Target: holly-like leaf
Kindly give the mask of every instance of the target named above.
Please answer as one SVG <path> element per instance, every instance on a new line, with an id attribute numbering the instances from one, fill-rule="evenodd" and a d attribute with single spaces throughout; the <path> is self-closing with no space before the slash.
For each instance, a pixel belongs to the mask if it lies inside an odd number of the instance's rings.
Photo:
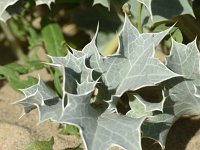
<path id="1" fill-rule="evenodd" d="M 17 13 L 21 10 L 19 9 L 22 9 L 24 4 L 26 1 L 22 0 L 2 0 L 0 3 L 0 20 L 2 21 L 6 21 L 10 18 L 11 18 L 12 15 Z M 46 4 L 50 7 L 51 2 L 53 2 L 56 0 L 36 0 L 36 5 L 45 4 Z"/>
<path id="2" fill-rule="evenodd" d="M 55 2 L 55 0 L 36 0 L 36 5 L 47 4 L 49 7 L 50 9 L 50 4 L 53 2 Z"/>
<path id="3" fill-rule="evenodd" d="M 167 95 L 174 103 L 175 101 L 174 113 L 177 117 L 177 114 L 187 114 L 194 115 L 199 114 L 200 100 L 198 95 L 199 91 L 198 87 L 200 82 L 200 73 L 199 66 L 200 68 L 199 61 L 199 52 L 195 41 L 186 45 L 178 43 L 175 41 L 173 41 L 173 45 L 170 56 L 167 59 L 167 67 L 174 71 L 175 72 L 184 75 L 185 79 L 177 79 L 176 82 L 173 80 L 165 85 L 168 91 Z M 172 82 L 177 84 L 171 88 L 171 86 Z M 189 106 L 188 104 L 188 98 L 190 102 Z M 183 109 L 183 108 L 187 108 L 188 109 Z"/>
<path id="4" fill-rule="evenodd" d="M 144 101 L 141 96 L 138 95 L 128 94 L 129 98 L 129 104 L 131 108 L 132 109 L 128 111 L 126 115 L 131 117 L 134 118 L 138 118 L 151 116 L 153 115 L 153 111 L 162 111 L 163 109 L 163 107 L 164 101 L 162 101 L 158 103 L 152 103 Z"/>
<path id="5" fill-rule="evenodd" d="M 68 94 L 68 104 L 65 108 L 64 113 L 60 120 L 61 123 L 70 123 L 76 125 L 80 128 L 81 134 L 84 140 L 85 147 L 89 150 L 94 150 L 92 149 L 102 150 L 107 149 L 113 145 L 117 145 L 126 149 L 134 149 L 141 150 L 140 127 L 145 118 L 134 119 L 125 116 L 121 116 L 116 114 L 109 114 L 105 113 L 100 115 L 90 104 L 91 96 L 92 93 L 87 93 L 80 96 L 76 95 Z M 75 108 L 70 107 L 74 106 Z"/>
<path id="6" fill-rule="evenodd" d="M 10 15 L 8 11 L 5 10 L 10 6 L 15 4 L 18 0 L 3 0 L 5 1 L 1 1 L 0 4 L 0 20 L 5 21 L 10 18 Z"/>
<path id="7" fill-rule="evenodd" d="M 86 46 L 83 50 L 83 52 L 88 54 L 90 58 L 90 65 L 93 69 L 101 74 L 105 84 L 115 97 L 120 97 L 125 91 L 132 90 L 136 90 L 145 86 L 151 86 L 157 84 L 173 77 L 177 76 L 177 75 L 165 67 L 159 60 L 154 58 L 154 49 L 165 36 L 169 31 L 170 29 L 164 31 L 159 33 L 146 33 L 140 34 L 136 28 L 130 22 L 126 16 L 124 26 L 121 32 L 119 37 L 119 41 L 120 45 L 117 52 L 113 55 L 106 57 L 102 57 L 97 50 L 95 43 L 96 34 L 91 43 Z M 111 105 L 116 103 L 113 95 Z"/>
<path id="8" fill-rule="evenodd" d="M 93 5 L 100 4 L 105 7 L 109 9 L 110 9 L 110 0 L 94 0 Z"/>
<path id="9" fill-rule="evenodd" d="M 131 6 L 131 12 L 133 13 L 134 17 L 137 17 L 137 10 L 138 4 L 136 3 L 140 2 L 146 6 L 147 7 L 142 7 L 141 18 L 142 19 L 141 21 L 143 25 L 147 25 L 150 26 L 157 22 L 160 22 L 173 19 L 173 18 L 178 16 L 181 15 L 189 14 L 193 16 L 194 16 L 194 13 L 191 6 L 189 1 L 187 0 L 147 0 L 130 0 L 128 1 Z"/>
<path id="10" fill-rule="evenodd" d="M 149 118 L 145 124 L 144 123 L 143 130 L 144 136 L 152 138 L 156 140 L 160 143 L 162 147 L 164 147 L 169 130 L 174 122 L 182 116 L 185 115 L 198 115 L 200 112 L 200 102 L 199 87 L 200 83 L 199 56 L 199 52 L 195 41 L 186 45 L 177 42 L 173 40 L 173 42 L 170 56 L 167 57 L 167 67 L 173 71 L 184 76 L 186 78 L 180 77 L 176 78 L 166 82 L 164 82 L 166 99 L 164 104 L 163 113 L 160 113 Z"/>
<path id="11" fill-rule="evenodd" d="M 146 7 L 148 10 L 152 19 L 152 16 L 153 18 L 152 13 L 151 6 L 152 0 L 136 0 L 139 2 L 146 6 Z"/>
<path id="12" fill-rule="evenodd" d="M 60 98 L 53 92 L 47 87 L 41 79 L 39 79 L 38 83 L 35 85 L 26 89 L 21 89 L 25 96 L 25 98 L 21 100 L 15 102 L 14 104 L 21 104 L 23 107 L 23 109 L 21 117 L 25 115 L 25 114 L 29 112 L 33 109 L 37 107 L 39 111 L 39 122 L 42 122 L 48 119 L 57 120 L 61 114 L 62 112 L 61 107 L 62 109 L 62 102 Z"/>
<path id="13" fill-rule="evenodd" d="M 141 133 L 140 128 L 147 115 L 151 111 L 162 109 L 162 104 L 156 109 L 154 105 L 150 105 L 140 99 L 140 103 L 144 106 L 144 114 L 133 118 L 113 112 L 111 108 L 115 108 L 120 96 L 125 92 L 147 86 L 154 85 L 180 75 L 174 73 L 165 67 L 159 60 L 154 58 L 154 49 L 156 44 L 157 46 L 164 36 L 168 33 L 170 29 L 159 33 L 148 33 L 140 34 L 137 30 L 126 17 L 125 23 L 119 37 L 119 48 L 116 54 L 106 57 L 102 57 L 96 46 L 96 42 L 97 32 L 91 42 L 84 47 L 82 51 L 78 51 L 73 49 L 64 57 L 57 57 L 49 56 L 52 60 L 51 66 L 58 68 L 63 73 L 63 97 L 61 99 L 46 87 L 40 79 L 37 85 L 24 90 L 25 98 L 15 103 L 24 105 L 24 113 L 27 113 L 36 106 L 39 112 L 39 118 L 40 122 L 49 119 L 59 123 L 70 124 L 74 125 L 79 128 L 81 136 L 82 136 L 86 149 L 91 150 L 95 149 L 100 150 L 107 149 L 114 145 L 116 145 L 126 149 L 132 149 L 141 150 Z M 112 105 L 112 107 L 108 107 L 108 103 Z M 94 93 L 97 89 L 98 93 Z"/>
<path id="14" fill-rule="evenodd" d="M 51 118 L 57 122 L 62 123 L 72 124 L 76 126 L 80 129 L 81 135 L 84 139 L 85 147 L 90 150 L 95 149 L 100 149 L 98 150 L 106 149 L 114 145 L 118 145 L 124 148 L 129 149 L 136 149 L 141 150 L 140 133 L 140 127 L 145 118 L 143 117 L 137 119 L 133 119 L 125 116 L 121 116 L 117 114 L 112 114 L 105 112 L 105 109 L 101 112 L 97 110 L 93 107 L 91 103 L 94 86 L 98 83 L 92 80 L 92 70 L 86 67 L 84 63 L 85 56 L 81 57 L 76 57 L 70 53 L 65 57 L 52 57 L 53 62 L 52 66 L 56 66 L 62 70 L 64 75 L 64 81 L 65 81 L 63 86 L 64 92 L 63 102 L 61 107 L 59 98 L 49 91 L 47 87 L 41 81 L 36 85 L 28 89 L 22 90 L 26 96 L 23 100 L 17 101 L 18 104 L 22 104 L 24 107 L 24 113 L 29 112 L 35 105 L 38 108 L 40 116 L 40 122 Z M 128 141 L 125 137 L 129 136 Z M 119 128 L 124 129 L 119 131 Z M 63 66 L 59 65 L 63 63 Z M 67 103 L 65 107 L 65 102 Z M 109 136 L 104 136 L 107 134 Z"/>
<path id="15" fill-rule="evenodd" d="M 64 87 L 66 95 L 65 96 L 67 100 L 67 104 L 64 110 L 63 114 L 58 122 L 76 125 L 80 129 L 82 138 L 84 139 L 85 146 L 88 150 L 97 149 L 106 149 L 114 145 L 118 145 L 124 148 L 129 149 L 141 149 L 140 136 L 140 127 L 145 117 L 143 117 L 136 119 L 129 118 L 125 116 L 122 116 L 115 114 L 104 113 L 105 109 L 101 109 L 101 113 L 93 108 L 91 104 L 92 95 L 94 90 L 94 86 L 98 83 L 93 81 L 92 80 L 92 70 L 88 68 L 84 65 L 85 60 L 85 56 L 77 51 L 74 51 L 74 55 L 70 53 L 65 57 L 55 58 L 57 57 L 51 57 L 53 61 L 53 64 L 57 64 L 65 66 L 65 83 Z M 129 136 L 130 141 L 123 138 Z M 75 81 L 78 81 L 78 85 L 74 86 Z M 122 128 L 125 130 L 118 130 L 118 128 Z M 70 71 L 68 67 L 69 67 L 73 70 Z M 116 137 L 115 134 L 121 135 Z M 105 137 L 106 133 L 108 136 Z M 129 133 L 133 133 L 129 135 Z M 78 57 L 73 56 L 75 55 Z M 69 84 L 70 86 L 66 85 Z M 71 107 L 74 106 L 74 108 Z"/>

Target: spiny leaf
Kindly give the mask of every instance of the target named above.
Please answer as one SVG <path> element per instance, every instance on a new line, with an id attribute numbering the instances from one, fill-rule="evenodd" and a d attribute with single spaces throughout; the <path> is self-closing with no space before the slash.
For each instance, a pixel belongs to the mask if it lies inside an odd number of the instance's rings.
<path id="1" fill-rule="evenodd" d="M 0 5 L 0 20 L 2 21 L 6 21 L 14 14 L 18 13 L 20 9 L 22 9 L 23 4 L 24 6 L 25 1 L 23 0 L 1 0 Z M 38 5 L 43 4 L 47 4 L 50 8 L 50 3 L 55 1 L 53 0 L 36 0 L 36 4 Z M 9 6 L 9 10 L 8 8 Z"/>
<path id="2" fill-rule="evenodd" d="M 102 150 L 108 148 L 114 144 L 129 149 L 136 149 L 141 150 L 140 135 L 141 137 L 140 128 L 144 118 L 133 119 L 125 116 L 121 116 L 117 114 L 106 113 L 104 107 L 99 110 L 94 108 L 90 102 L 91 102 L 94 86 L 98 83 L 91 80 L 92 70 L 88 68 L 84 65 L 85 56 L 77 58 L 73 55 L 69 53 L 66 57 L 59 57 L 61 58 L 52 57 L 53 61 L 52 66 L 56 66 L 62 70 L 64 74 L 64 83 L 63 88 L 65 93 L 62 100 L 62 107 L 60 104 L 60 100 L 52 92 L 51 93 L 41 80 L 37 85 L 36 85 L 28 89 L 22 90 L 26 97 L 22 100 L 15 102 L 24 106 L 24 113 L 28 113 L 35 106 L 37 106 L 40 116 L 40 122 L 50 118 L 55 121 L 61 123 L 73 124 L 79 128 L 82 136 L 84 140 L 86 148 L 89 150 L 96 149 Z M 77 85 L 73 86 L 68 86 L 67 84 L 73 85 L 72 83 Z M 128 141 L 125 137 L 129 136 Z M 63 64 L 63 66 L 57 65 L 59 64 Z M 119 131 L 119 128 L 124 129 Z M 106 133 L 109 135 L 105 137 Z M 107 142 L 108 139 L 111 142 Z M 119 135 L 121 136 L 114 136 Z"/>
<path id="3" fill-rule="evenodd" d="M 165 93 L 166 99 L 164 104 L 163 113 L 156 114 L 152 117 L 150 117 L 144 125 L 143 130 L 144 136 L 152 138 L 156 140 L 160 143 L 162 147 L 164 147 L 169 130 L 174 122 L 183 115 L 196 115 L 200 114 L 200 102 L 199 87 L 200 83 L 199 56 L 199 52 L 195 41 L 186 45 L 178 43 L 173 40 L 173 42 L 170 56 L 167 57 L 167 67 L 173 71 L 184 76 L 186 78 L 180 77 L 164 82 L 163 84 L 165 87 Z"/>
<path id="4" fill-rule="evenodd" d="M 175 41 L 173 41 L 173 45 L 170 56 L 167 59 L 167 67 L 179 74 L 181 74 L 186 78 L 184 79 L 182 78 L 176 79 L 176 81 L 173 80 L 166 82 L 165 87 L 167 91 L 166 94 L 167 98 L 174 102 L 173 111 L 174 109 L 174 114 L 177 116 L 185 114 L 192 115 L 196 115 L 200 113 L 200 108 L 199 110 L 200 104 L 199 89 L 198 87 L 200 82 L 199 57 L 199 52 L 195 41 L 192 42 L 187 45 L 182 44 L 178 43 Z M 172 83 L 176 85 L 172 87 Z M 188 98 L 190 101 L 189 105 L 188 103 Z"/>
<path id="5" fill-rule="evenodd" d="M 9 16 L 5 11 L 8 6 L 15 4 L 18 0 L 3 0 L 5 1 L 1 1 L 0 4 L 0 20 L 4 20 L 5 19 Z"/>
<path id="6" fill-rule="evenodd" d="M 168 133 L 173 124 L 176 120 L 173 115 L 162 113 L 164 114 L 160 113 L 159 114 L 155 114 L 155 116 L 149 117 L 143 124 L 141 128 L 143 134 L 143 138 L 144 137 L 150 138 L 156 140 L 156 142 L 158 142 L 162 148 L 163 149 L 165 149 L 165 145 Z"/>
<path id="7" fill-rule="evenodd" d="M 144 118 L 134 119 L 123 116 L 121 116 L 114 114 L 105 114 L 98 117 L 98 116 L 95 110 L 91 106 L 89 103 L 89 98 L 86 97 L 89 95 L 85 95 L 85 99 L 82 99 L 83 101 L 79 101 L 82 100 L 77 97 L 72 96 L 68 106 L 67 105 L 65 113 L 63 116 L 60 121 L 64 123 L 68 123 L 70 122 L 74 124 L 78 124 L 85 131 L 81 130 L 84 138 L 84 142 L 88 150 L 92 150 L 96 149 L 99 150 L 103 150 L 107 149 L 113 145 L 118 145 L 126 149 L 132 149 L 141 150 L 140 127 L 142 123 L 144 120 Z M 76 109 L 81 111 L 77 112 L 74 112 L 75 109 L 70 108 L 73 103 L 73 106 L 77 106 Z M 81 102 L 82 104 L 83 105 L 77 104 Z M 82 113 L 80 112 L 84 112 L 84 114 Z M 76 119 L 73 118 L 78 118 Z"/>
<path id="8" fill-rule="evenodd" d="M 101 73 L 103 81 L 107 87 L 113 93 L 111 104 L 115 106 L 116 103 L 114 99 L 114 94 L 116 98 L 120 96 L 126 91 L 131 90 L 136 90 L 145 86 L 149 86 L 157 84 L 178 75 L 168 69 L 158 60 L 154 58 L 154 49 L 165 36 L 169 31 L 170 29 L 164 31 L 159 33 L 146 33 L 140 34 L 137 30 L 126 17 L 124 25 L 119 38 L 120 45 L 117 52 L 113 55 L 106 57 L 102 57 L 97 50 L 95 43 L 96 34 L 90 44 L 87 45 L 82 51 L 87 54 L 90 59 L 90 65 L 95 71 Z"/>
<path id="9" fill-rule="evenodd" d="M 194 14 L 191 6 L 188 0 L 148 0 L 130 0 L 128 1 L 131 6 L 131 11 L 136 18 L 137 14 L 137 3 L 139 2 L 143 3 L 146 7 L 142 7 L 141 17 L 142 19 L 142 24 L 150 26 L 157 22 L 160 22 L 173 19 L 173 18 L 178 16 L 181 15 L 189 14 L 193 16 L 194 16 Z"/>
<path id="10" fill-rule="evenodd" d="M 38 83 L 35 85 L 26 89 L 21 89 L 25 96 L 25 98 L 21 100 L 15 102 L 15 104 L 21 104 L 23 107 L 23 109 L 21 117 L 25 115 L 25 114 L 29 112 L 36 107 L 38 108 L 39 112 L 39 122 L 42 122 L 48 119 L 57 120 L 61 114 L 62 112 L 61 107 L 62 109 L 62 103 L 60 98 L 54 93 L 44 84 L 42 80 L 39 79 Z"/>
<path id="11" fill-rule="evenodd" d="M 152 13 L 151 6 L 152 0 L 136 0 L 139 2 L 145 5 L 148 10 L 150 14 L 151 18 L 153 18 Z"/>
<path id="12" fill-rule="evenodd" d="M 50 91 L 41 80 L 35 86 L 22 90 L 25 94 L 25 98 L 15 103 L 24 105 L 24 113 L 27 113 L 36 106 L 39 112 L 39 122 L 49 119 L 59 123 L 70 124 L 74 125 L 80 129 L 80 133 L 83 139 L 86 149 L 91 150 L 103 150 L 115 145 L 119 146 L 126 149 L 132 149 L 141 150 L 141 126 L 146 117 L 147 112 L 155 110 L 155 108 L 153 104 L 148 107 L 149 103 L 140 100 L 141 104 L 147 109 L 142 112 L 146 115 L 141 115 L 137 118 L 133 118 L 119 114 L 111 109 L 109 108 L 116 108 L 115 106 L 118 101 L 120 96 L 125 92 L 147 86 L 154 85 L 172 78 L 179 76 L 168 69 L 158 60 L 154 58 L 154 45 L 158 45 L 163 38 L 169 31 L 171 29 L 158 33 L 148 33 L 140 34 L 137 30 L 126 17 L 125 23 L 120 35 L 119 40 L 120 44 L 117 53 L 107 57 L 102 57 L 96 46 L 96 40 L 97 32 L 91 42 L 84 47 L 82 51 L 78 51 L 73 49 L 64 57 L 57 57 L 49 56 L 52 60 L 51 66 L 58 68 L 63 73 L 63 95 L 62 99 Z M 97 96 L 93 93 L 96 89 L 98 90 Z M 159 111 L 163 106 L 159 104 Z M 113 106 L 114 107 L 108 107 L 108 103 Z"/>
<path id="13" fill-rule="evenodd" d="M 65 89 L 65 96 L 67 100 L 67 104 L 64 108 L 64 112 L 63 112 L 61 117 L 57 122 L 76 125 L 80 129 L 81 135 L 84 140 L 85 146 L 88 150 L 97 149 L 101 150 L 108 148 L 114 144 L 119 145 L 127 149 L 132 149 L 134 148 L 139 150 L 141 149 L 140 136 L 140 127 L 144 119 L 144 118 L 133 119 L 124 116 L 120 116 L 116 114 L 110 114 L 105 112 L 104 113 L 105 109 L 101 109 L 101 113 L 93 108 L 90 102 L 92 97 L 93 91 L 96 83 L 92 81 L 92 70 L 88 68 L 84 65 L 85 57 L 80 53 L 74 51 L 78 58 L 70 53 L 64 58 L 53 58 L 53 64 L 63 64 L 65 67 L 65 84 L 63 89 Z M 65 86 L 66 84 L 70 83 L 69 78 L 72 82 L 74 80 L 79 82 L 77 86 L 77 91 L 72 90 L 69 86 Z M 70 71 L 69 73 L 68 67 L 69 67 L 76 72 Z M 129 136 L 130 141 L 124 137 Z M 119 128 L 123 128 L 125 130 L 119 130 Z M 69 92 L 73 92 L 73 94 L 67 93 Z M 78 72 L 80 74 L 74 74 Z M 105 137 L 106 133 L 108 136 Z M 73 74 L 75 76 L 70 76 Z M 116 134 L 119 136 L 114 136 Z M 74 108 L 71 107 L 74 106 Z"/>
<path id="14" fill-rule="evenodd" d="M 50 9 L 50 4 L 53 2 L 55 2 L 55 0 L 36 0 L 36 5 L 47 4 L 49 7 Z"/>
<path id="15" fill-rule="evenodd" d="M 93 5 L 100 4 L 103 6 L 108 8 L 109 10 L 110 8 L 110 0 L 94 0 Z"/>
<path id="16" fill-rule="evenodd" d="M 153 111 L 162 111 L 163 109 L 163 105 L 164 101 L 162 101 L 159 103 L 152 103 L 144 101 L 139 95 L 134 95 L 129 93 L 128 95 L 129 97 L 129 104 L 131 108 L 131 110 L 127 112 L 127 114 L 126 115 L 131 117 L 134 118 L 139 118 L 147 116 L 148 118 L 148 116 L 152 116 Z"/>

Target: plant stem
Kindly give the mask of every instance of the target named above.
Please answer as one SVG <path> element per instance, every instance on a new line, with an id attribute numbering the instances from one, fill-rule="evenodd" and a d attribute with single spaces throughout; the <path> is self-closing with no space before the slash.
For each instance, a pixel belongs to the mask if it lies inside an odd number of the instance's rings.
<path id="1" fill-rule="evenodd" d="M 17 42 L 15 38 L 9 28 L 4 22 L 0 21 L 0 26 L 2 29 L 5 35 L 11 46 L 13 52 L 18 59 L 22 59 L 24 55 L 23 51 L 20 46 Z"/>
<path id="2" fill-rule="evenodd" d="M 142 33 L 143 32 L 141 19 L 142 5 L 142 3 L 138 2 L 138 6 L 137 15 L 137 23 L 139 32 Z"/>

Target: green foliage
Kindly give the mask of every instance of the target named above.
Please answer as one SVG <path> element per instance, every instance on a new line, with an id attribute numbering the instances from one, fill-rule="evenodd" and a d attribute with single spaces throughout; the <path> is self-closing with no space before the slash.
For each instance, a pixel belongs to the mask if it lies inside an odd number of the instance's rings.
<path id="1" fill-rule="evenodd" d="M 20 77 L 20 73 L 26 73 L 28 69 L 27 67 L 19 64 L 13 63 L 11 64 L 4 66 L 0 66 L 0 79 L 4 79 L 6 78 L 9 82 L 10 85 L 15 89 L 21 89 L 26 88 L 37 83 L 39 81 L 36 78 L 28 76 L 27 80 L 21 80 Z"/>
<path id="2" fill-rule="evenodd" d="M 41 31 L 43 42 L 44 40 L 45 49 L 46 49 L 48 54 L 52 56 L 62 56 L 66 55 L 67 51 L 65 47 L 64 46 L 64 42 L 65 42 L 63 34 L 58 24 L 54 22 L 52 22 L 44 18 L 42 24 L 42 31 Z"/>
<path id="3" fill-rule="evenodd" d="M 74 135 L 79 138 L 80 136 L 78 129 L 76 127 L 72 125 L 63 125 L 65 126 L 60 129 L 60 134 L 67 135 Z"/>
<path id="4" fill-rule="evenodd" d="M 53 136 L 49 141 L 36 141 L 26 146 L 25 150 L 53 150 L 54 140 Z"/>

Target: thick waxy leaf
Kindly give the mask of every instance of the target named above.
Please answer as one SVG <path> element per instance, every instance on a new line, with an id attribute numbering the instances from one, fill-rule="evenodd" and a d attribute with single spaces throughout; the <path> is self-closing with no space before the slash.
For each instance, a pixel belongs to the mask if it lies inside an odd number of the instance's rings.
<path id="1" fill-rule="evenodd" d="M 24 113 L 29 112 L 35 106 L 37 106 L 39 111 L 40 117 L 40 122 L 50 118 L 55 121 L 61 123 L 73 124 L 79 128 L 82 136 L 84 140 L 85 145 L 88 150 L 99 149 L 99 150 L 106 149 L 114 145 L 118 145 L 124 148 L 128 149 L 132 149 L 141 150 L 141 138 L 140 127 L 145 118 L 143 117 L 136 119 L 130 118 L 125 116 L 121 116 L 117 114 L 111 114 L 101 109 L 101 112 L 97 110 L 92 106 L 91 102 L 94 86 L 98 83 L 92 80 L 92 70 L 85 66 L 85 56 L 81 57 L 76 57 L 70 53 L 65 57 L 52 57 L 53 62 L 52 66 L 56 66 L 62 70 L 64 75 L 64 83 L 63 88 L 64 92 L 63 101 L 63 110 L 59 99 L 59 98 L 54 95 L 41 81 L 36 85 L 28 89 L 22 90 L 26 96 L 25 99 L 19 101 L 16 103 L 24 105 Z M 64 100 L 68 104 L 65 106 Z M 71 84 L 77 84 L 74 86 Z M 129 137 L 127 140 L 127 136 Z M 63 66 L 59 65 L 62 64 Z"/>
<path id="2" fill-rule="evenodd" d="M 200 73 L 199 66 L 200 68 L 199 61 L 199 52 L 195 41 L 186 45 L 181 44 L 174 41 L 173 40 L 173 45 L 172 50 L 170 55 L 167 59 L 167 67 L 168 67 L 175 72 L 183 75 L 186 79 L 180 78 L 182 79 L 171 80 L 170 82 L 166 82 L 165 86 L 167 90 L 166 95 L 168 99 L 172 101 L 171 106 L 173 106 L 174 115 L 179 116 L 184 114 L 191 115 L 196 115 L 200 113 L 200 103 L 199 90 L 198 86 L 200 85 Z M 175 82 L 176 84 L 172 88 L 172 84 L 174 85 Z"/>
<path id="3" fill-rule="evenodd" d="M 140 118 L 146 116 L 151 116 L 153 115 L 153 111 L 162 111 L 163 109 L 163 105 L 164 101 L 163 101 L 159 103 L 152 103 L 144 101 L 139 95 L 128 94 L 129 98 L 129 104 L 131 108 L 131 110 L 127 112 L 127 114 L 126 115 L 131 117 L 134 118 Z"/>
<path id="4" fill-rule="evenodd" d="M 146 7 L 142 7 L 142 13 L 141 11 L 142 17 L 141 15 L 142 20 L 142 24 L 146 24 L 150 26 L 155 23 L 164 21 L 169 20 L 180 15 L 190 14 L 190 15 L 194 16 L 194 14 L 191 6 L 189 1 L 187 0 L 147 0 L 130 0 L 128 1 L 131 6 L 131 11 L 136 18 L 137 16 L 137 5 L 138 7 L 137 3 L 139 2 L 143 3 Z"/>
<path id="5" fill-rule="evenodd" d="M 134 26 L 130 22 L 127 17 L 126 17 L 124 26 L 120 34 L 119 40 L 120 44 L 119 48 L 116 54 L 106 57 L 101 57 L 95 45 L 95 41 L 96 35 L 93 39 L 92 42 L 85 47 L 82 51 L 89 55 L 90 61 L 90 65 L 96 72 L 102 73 L 102 77 L 105 84 L 112 93 L 114 95 L 117 97 L 121 96 L 125 91 L 131 90 L 135 90 L 141 88 L 145 86 L 150 86 L 164 81 L 178 75 L 168 69 L 158 60 L 154 58 L 154 49 L 169 31 L 170 29 L 164 31 L 159 33 L 146 33 L 140 34 Z M 113 103 L 116 103 L 114 99 L 113 97 Z"/>
<path id="6" fill-rule="evenodd" d="M 65 108 L 64 113 L 59 122 L 64 123 L 70 123 L 78 126 L 81 130 L 81 135 L 83 136 L 85 145 L 88 150 L 93 150 L 95 149 L 100 150 L 104 150 L 114 145 L 118 145 L 124 148 L 128 149 L 132 149 L 141 150 L 140 135 L 141 137 L 140 128 L 141 125 L 144 120 L 144 118 L 135 119 L 115 114 L 107 114 L 105 113 L 101 115 L 91 106 L 90 101 L 92 92 L 81 96 L 76 95 L 68 94 L 68 104 Z M 74 108 L 71 107 L 74 106 Z"/>
<path id="7" fill-rule="evenodd" d="M 25 1 L 23 0 L 1 0 L 0 5 L 0 20 L 5 21 L 6 21 L 14 14 L 18 13 L 22 7 Z M 53 2 L 56 0 L 36 0 L 36 5 L 45 4 L 47 4 L 49 7 L 52 1 Z"/>
<path id="8" fill-rule="evenodd" d="M 49 119 L 61 123 L 71 124 L 77 126 L 80 130 L 86 149 L 91 150 L 102 150 L 107 149 L 113 145 L 117 145 L 128 150 L 130 149 L 141 150 L 141 135 L 140 128 L 145 118 L 149 115 L 151 111 L 158 110 L 162 110 L 162 103 L 158 104 L 150 104 L 137 97 L 136 102 L 139 103 L 132 105 L 133 107 L 142 106 L 141 113 L 139 116 L 133 118 L 113 112 L 110 108 L 114 108 L 121 95 L 125 92 L 138 89 L 142 87 L 158 84 L 159 83 L 178 76 L 178 74 L 174 73 L 168 69 L 154 57 L 154 49 L 168 32 L 171 29 L 158 33 L 149 34 L 151 33 L 140 34 L 137 30 L 126 17 L 125 23 L 120 35 L 119 40 L 120 44 L 117 53 L 107 57 L 102 57 L 97 48 L 95 42 L 96 42 L 97 32 L 91 42 L 84 47 L 82 51 L 78 51 L 73 49 L 64 57 L 57 57 L 49 56 L 52 60 L 51 66 L 58 68 L 63 73 L 63 95 L 62 100 L 48 89 L 41 80 L 34 86 L 24 90 L 25 97 L 23 100 L 17 101 L 18 104 L 22 104 L 24 107 L 24 113 L 27 113 L 36 106 L 38 109 L 40 122 Z M 109 100 L 110 107 L 106 104 L 109 103 L 104 100 Z M 93 92 L 97 90 L 97 93 Z"/>
<path id="9" fill-rule="evenodd" d="M 74 50 L 74 56 L 70 53 L 65 57 L 52 57 L 53 64 L 57 64 L 65 66 L 65 83 L 64 88 L 66 94 L 64 98 L 66 100 L 67 98 L 67 104 L 63 112 L 62 116 L 58 122 L 76 125 L 80 129 L 82 138 L 83 137 L 85 145 L 88 150 L 99 149 L 106 149 L 114 145 L 118 145 L 124 148 L 129 149 L 136 149 L 141 150 L 140 135 L 140 127 L 145 117 L 141 117 L 137 119 L 129 118 L 125 116 L 121 116 L 116 114 L 104 113 L 103 114 L 100 112 L 104 112 L 104 109 L 100 111 L 94 109 L 91 104 L 91 100 L 94 88 L 97 82 L 92 81 L 92 70 L 83 65 L 85 60 L 85 56 L 81 56 L 84 54 Z M 75 81 L 78 81 L 79 83 L 76 88 L 72 90 L 73 85 Z M 76 72 L 68 71 L 68 67 L 69 67 Z M 129 136 L 130 141 L 123 138 Z M 88 44 L 83 51 L 90 47 Z M 75 72 L 80 74 L 75 76 Z M 121 135 L 116 137 L 115 134 Z M 119 128 L 124 129 L 119 131 Z M 74 74 L 72 77 L 71 74 Z M 66 85 L 69 84 L 70 86 Z"/>
<path id="10" fill-rule="evenodd" d="M 155 140 L 159 143 L 163 150 L 164 148 L 165 150 L 165 145 L 168 133 L 173 124 L 176 120 L 174 116 L 175 115 L 166 114 L 162 113 L 164 114 L 159 113 L 161 114 L 156 115 L 152 117 L 149 117 L 143 124 L 141 128 L 142 129 L 143 137 L 145 137 L 150 138 Z"/>
<path id="11" fill-rule="evenodd" d="M 50 8 L 50 4 L 53 2 L 55 2 L 55 0 L 36 0 L 36 5 L 47 4 Z"/>
<path id="12" fill-rule="evenodd" d="M 62 108 L 61 110 L 62 106 L 61 99 L 50 90 L 48 88 L 43 82 L 40 78 L 38 84 L 35 85 L 29 88 L 20 90 L 24 93 L 25 97 L 25 98 L 21 100 L 15 102 L 16 104 L 20 104 L 24 107 L 23 108 L 22 116 L 29 112 L 36 107 L 38 108 L 39 112 L 39 122 L 42 122 L 50 118 L 54 120 L 57 120 L 61 114 Z"/>
<path id="13" fill-rule="evenodd" d="M 110 0 L 94 0 L 93 5 L 97 4 L 101 4 L 103 6 L 108 8 L 109 10 L 110 8 Z"/>
<path id="14" fill-rule="evenodd" d="M 14 13 L 16 11 L 11 9 L 7 10 L 6 10 L 8 7 L 13 5 L 14 8 L 16 6 L 14 4 L 19 0 L 3 0 L 5 1 L 1 1 L 0 4 L 0 20 L 5 21 L 11 17 L 10 14 L 13 10 Z"/>
<path id="15" fill-rule="evenodd" d="M 185 115 L 198 115 L 200 112 L 200 101 L 199 88 L 198 88 L 200 84 L 199 55 L 198 49 L 196 45 L 196 41 L 191 42 L 187 45 L 180 44 L 173 40 L 172 44 L 173 42 L 171 53 L 169 57 L 167 57 L 167 67 L 173 71 L 184 76 L 185 78 L 180 77 L 163 83 L 166 89 L 165 92 L 166 99 L 164 104 L 163 113 L 154 116 L 149 118 L 143 127 L 144 135 L 145 136 L 152 138 L 156 140 L 164 147 L 168 131 L 172 125 L 180 116 Z"/>
<path id="16" fill-rule="evenodd" d="M 136 0 L 139 2 L 145 5 L 149 12 L 152 19 L 152 13 L 151 6 L 152 0 Z"/>

